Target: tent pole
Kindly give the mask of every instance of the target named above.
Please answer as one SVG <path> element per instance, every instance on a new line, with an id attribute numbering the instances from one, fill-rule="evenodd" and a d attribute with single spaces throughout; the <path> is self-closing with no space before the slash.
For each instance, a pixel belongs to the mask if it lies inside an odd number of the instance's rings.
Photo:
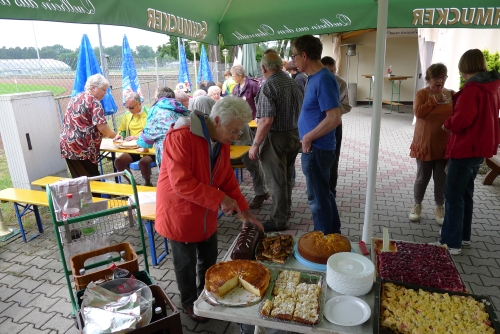
<path id="1" fill-rule="evenodd" d="M 104 75 L 106 76 L 105 66 L 104 57 L 104 53 L 102 43 L 101 32 L 100 28 L 100 24 L 97 24 L 98 33 L 99 45 L 99 49 L 101 65 L 101 69 Z M 107 78 L 108 80 L 110 79 L 108 78 Z"/>
<path id="2" fill-rule="evenodd" d="M 375 57 L 375 65 L 373 107 L 371 129 L 370 150 L 368 172 L 366 200 L 362 239 L 366 244 L 371 244 L 371 238 L 373 234 L 373 220 L 372 222 L 374 207 L 376 179 L 378 160 L 378 156 L 380 137 L 381 114 L 382 108 L 382 90 L 384 77 L 383 71 L 385 59 L 386 49 L 387 21 L 388 17 L 388 4 L 389 0 L 378 0 L 378 10 Z"/>
<path id="3" fill-rule="evenodd" d="M 40 68 L 40 77 L 43 78 L 43 68 L 42 68 L 40 56 L 38 47 L 37 42 L 35 30 L 34 26 L 34 22 L 32 20 L 32 26 L 34 38 L 37 55 L 39 68 Z"/>

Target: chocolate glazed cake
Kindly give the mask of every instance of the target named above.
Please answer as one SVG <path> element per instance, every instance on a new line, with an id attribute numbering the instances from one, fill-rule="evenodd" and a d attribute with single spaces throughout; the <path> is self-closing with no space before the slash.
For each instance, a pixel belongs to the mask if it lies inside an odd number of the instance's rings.
<path id="1" fill-rule="evenodd" d="M 237 240 L 234 248 L 231 254 L 231 259 L 234 260 L 239 259 L 246 260 L 250 260 L 254 259 L 255 248 L 259 241 L 264 237 L 264 233 L 253 224 L 254 223 L 244 222 L 242 231 L 239 236 Z"/>

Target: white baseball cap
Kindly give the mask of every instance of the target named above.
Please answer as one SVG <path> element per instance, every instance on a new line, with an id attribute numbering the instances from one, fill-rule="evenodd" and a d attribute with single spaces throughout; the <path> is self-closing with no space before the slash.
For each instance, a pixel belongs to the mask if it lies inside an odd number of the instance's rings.
<path id="1" fill-rule="evenodd" d="M 189 91 L 188 90 L 187 86 L 183 83 L 178 83 L 176 86 L 176 90 L 181 90 L 185 92 Z"/>

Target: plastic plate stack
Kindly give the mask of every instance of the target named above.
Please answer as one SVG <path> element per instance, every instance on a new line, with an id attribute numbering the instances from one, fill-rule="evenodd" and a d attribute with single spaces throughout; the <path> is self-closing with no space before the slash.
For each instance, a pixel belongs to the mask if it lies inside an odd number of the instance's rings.
<path id="1" fill-rule="evenodd" d="M 366 295 L 371 289 L 373 284 L 375 267 L 371 261 L 365 257 L 361 255 L 353 253 L 341 252 L 343 253 L 336 253 L 329 258 L 327 264 L 327 274 L 326 279 L 329 287 L 339 293 L 354 296 Z"/>

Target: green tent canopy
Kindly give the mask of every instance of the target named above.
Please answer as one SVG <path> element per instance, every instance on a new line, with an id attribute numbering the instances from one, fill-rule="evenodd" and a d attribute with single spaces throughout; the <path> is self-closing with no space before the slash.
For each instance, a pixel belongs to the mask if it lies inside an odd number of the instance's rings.
<path id="1" fill-rule="evenodd" d="M 217 45 L 219 33 L 223 35 L 226 45 L 237 45 L 295 37 L 306 34 L 318 35 L 322 34 L 376 28 L 377 22 L 378 2 L 373 0 L 315 0 L 311 1 L 295 0 L 212 0 L 208 2 L 197 0 L 174 1 L 170 0 L 122 0 L 118 1 L 102 0 L 0 0 L 0 19 L 36 20 L 126 26 L 152 31 Z M 493 28 L 500 26 L 500 9 L 498 0 L 479 0 L 474 2 L 462 0 L 390 0 L 387 23 L 387 28 L 464 28 Z"/>

